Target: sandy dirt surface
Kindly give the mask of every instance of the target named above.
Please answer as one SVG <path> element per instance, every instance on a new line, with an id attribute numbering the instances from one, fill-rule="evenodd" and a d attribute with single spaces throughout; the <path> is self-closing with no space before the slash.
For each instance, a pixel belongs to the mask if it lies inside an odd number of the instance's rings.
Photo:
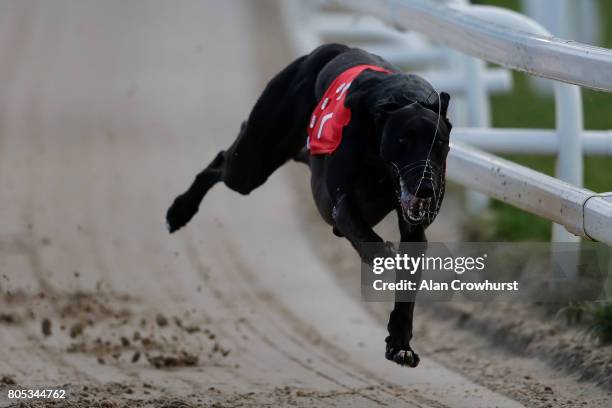
<path id="1" fill-rule="evenodd" d="M 172 237 L 165 232 L 163 216 L 171 200 L 216 153 L 230 143 L 261 88 L 261 53 L 275 54 L 275 36 L 266 37 L 280 22 L 266 19 L 267 2 L 213 1 L 44 1 L 17 0 L 0 3 L 0 308 L 0 407 L 17 403 L 4 398 L 9 387 L 68 389 L 67 406 L 289 406 L 520 407 L 518 403 L 445 368 L 426 355 L 417 370 L 399 368 L 383 359 L 385 327 L 342 289 L 306 238 L 300 215 L 304 203 L 293 187 L 294 177 L 280 171 L 264 187 L 245 199 L 219 185 L 207 196 L 198 217 L 183 231 Z"/>

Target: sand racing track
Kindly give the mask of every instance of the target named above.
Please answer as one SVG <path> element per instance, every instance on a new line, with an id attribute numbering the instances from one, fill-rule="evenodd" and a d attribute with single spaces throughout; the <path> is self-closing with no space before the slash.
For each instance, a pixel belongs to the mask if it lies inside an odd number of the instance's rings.
<path id="1" fill-rule="evenodd" d="M 44 1 L 14 0 L 0 3 L 0 308 L 0 390 L 14 382 L 26 386 L 68 387 L 72 406 L 176 406 L 217 403 L 221 406 L 299 405 L 304 406 L 513 407 L 521 405 L 472 383 L 425 356 L 419 369 L 403 369 L 383 360 L 384 327 L 364 313 L 358 299 L 349 298 L 307 243 L 297 213 L 304 209 L 287 174 L 280 170 L 265 187 L 244 198 L 219 186 L 211 192 L 194 222 L 173 237 L 166 233 L 162 216 L 171 200 L 218 150 L 230 144 L 262 85 L 257 59 L 259 47 L 274 47 L 274 39 L 253 35 L 262 24 L 279 25 L 279 21 L 262 21 L 260 7 L 272 7 L 270 2 L 208 1 Z"/>

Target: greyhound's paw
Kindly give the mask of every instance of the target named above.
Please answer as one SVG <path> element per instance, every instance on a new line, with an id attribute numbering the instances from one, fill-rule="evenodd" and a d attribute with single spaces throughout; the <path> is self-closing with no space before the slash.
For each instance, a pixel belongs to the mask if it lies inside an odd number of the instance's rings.
<path id="1" fill-rule="evenodd" d="M 413 368 L 417 367 L 420 361 L 419 356 L 408 346 L 404 348 L 400 347 L 393 347 L 393 341 L 389 335 L 385 340 L 387 342 L 385 356 L 387 360 L 392 361 L 402 366 L 407 366 Z"/>
<path id="2" fill-rule="evenodd" d="M 174 201 L 168 210 L 166 216 L 166 224 L 170 233 L 173 233 L 187 224 L 198 211 L 198 206 L 189 196 L 183 195 L 179 195 Z"/>

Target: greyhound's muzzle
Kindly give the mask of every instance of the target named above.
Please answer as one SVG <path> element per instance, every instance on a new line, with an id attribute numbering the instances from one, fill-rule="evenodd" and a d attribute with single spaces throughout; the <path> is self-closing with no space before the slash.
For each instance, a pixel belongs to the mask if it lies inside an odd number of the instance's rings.
<path id="1" fill-rule="evenodd" d="M 421 223 L 425 220 L 431 205 L 432 197 L 422 198 L 416 196 L 406 191 L 402 191 L 400 199 L 400 203 L 404 217 L 409 222 L 417 224 Z"/>
<path id="2" fill-rule="evenodd" d="M 402 215 L 405 221 L 412 225 L 423 225 L 427 226 L 432 223 L 439 212 L 444 192 L 445 183 L 442 172 L 438 171 L 436 167 L 428 162 L 424 162 L 415 165 L 407 166 L 397 171 L 399 182 L 398 200 L 402 211 Z"/>

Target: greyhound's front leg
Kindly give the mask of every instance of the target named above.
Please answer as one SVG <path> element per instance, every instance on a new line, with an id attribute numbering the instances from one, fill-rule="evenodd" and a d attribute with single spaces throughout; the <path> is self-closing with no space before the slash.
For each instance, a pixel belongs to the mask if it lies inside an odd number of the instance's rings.
<path id="1" fill-rule="evenodd" d="M 372 266 L 373 258 L 380 256 L 394 256 L 395 253 L 390 243 L 384 243 L 383 239 L 379 236 L 365 220 L 360 213 L 350 193 L 343 193 L 334 198 L 335 203 L 333 208 L 332 215 L 334 222 L 334 228 L 349 240 L 358 253 L 363 262 Z M 382 245 L 372 245 L 372 243 L 381 243 Z"/>
<path id="2" fill-rule="evenodd" d="M 387 326 L 389 335 L 386 339 L 386 358 L 399 364 L 415 367 L 419 364 L 420 358 L 411 348 L 410 343 L 413 333 L 413 315 L 415 304 L 416 290 L 412 293 L 408 294 L 404 293 L 402 294 L 396 293 L 396 301 Z M 426 239 L 423 228 L 412 229 L 405 222 L 399 213 L 401 238 L 400 253 L 413 257 L 417 257 L 424 253 L 427 247 Z M 419 269 L 409 276 L 402 276 L 403 273 L 410 273 L 405 271 L 396 271 L 396 281 L 403 279 L 407 279 L 416 283 L 417 288 L 421 279 L 421 270 Z"/>

